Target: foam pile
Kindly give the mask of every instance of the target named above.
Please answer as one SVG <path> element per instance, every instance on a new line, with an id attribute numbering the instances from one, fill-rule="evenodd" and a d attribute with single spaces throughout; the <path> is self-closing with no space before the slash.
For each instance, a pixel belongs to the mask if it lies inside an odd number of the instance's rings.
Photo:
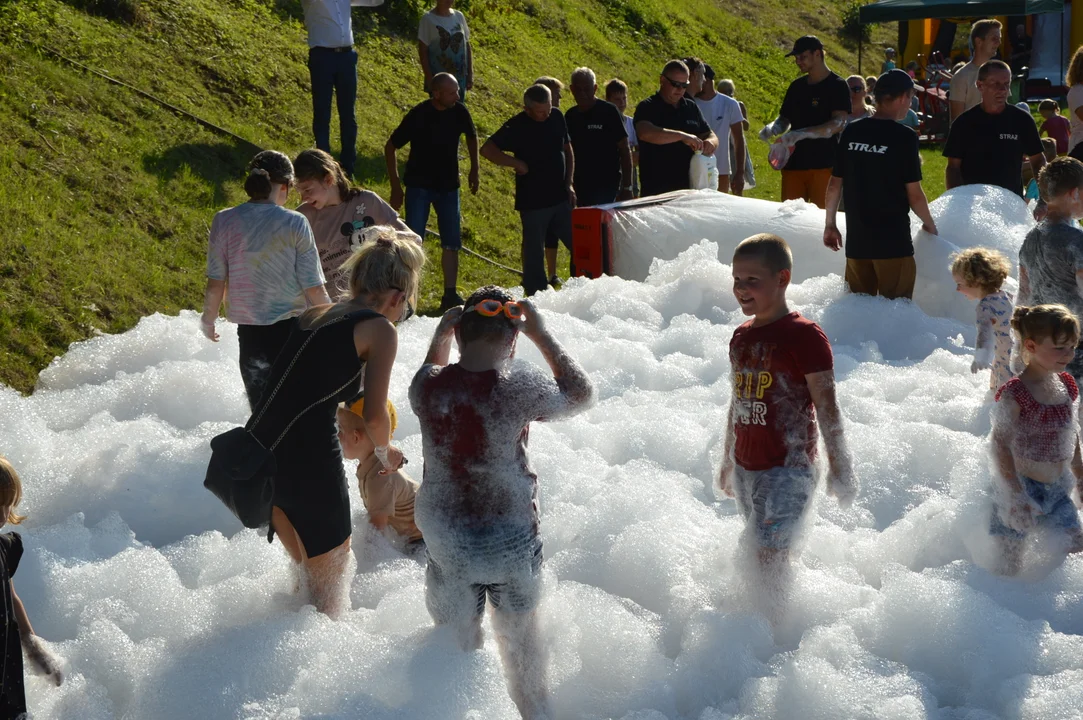
<path id="1" fill-rule="evenodd" d="M 787 239 L 795 258 L 794 280 L 799 281 L 844 272 L 845 256 L 823 247 L 824 211 L 801 200 L 778 203 L 708 191 L 673 193 L 667 200 L 655 202 L 639 201 L 616 206 L 612 223 L 613 238 L 612 273 L 628 279 L 645 280 L 656 259 L 669 260 L 703 239 L 717 243 L 720 262 L 728 263 L 737 244 L 746 237 L 765 231 Z M 973 306 L 957 293 L 948 267 L 951 254 L 963 248 L 978 245 L 1000 249 L 1015 261 L 1025 235 L 1034 223 L 1022 198 L 996 186 L 962 186 L 946 193 L 929 205 L 940 234 L 936 238 L 921 231 L 921 222 L 911 213 L 918 275 L 914 299 L 927 314 L 973 322 Z M 845 239 L 845 212 L 836 217 Z M 1015 290 L 1014 279 L 1008 289 Z"/>
<path id="2" fill-rule="evenodd" d="M 820 497 L 798 562 L 790 617 L 772 631 L 745 581 L 740 521 L 733 500 L 717 501 L 711 488 L 730 385 L 727 342 L 741 317 L 718 244 L 703 241 L 656 265 L 644 284 L 613 277 L 570 281 L 563 291 L 538 296 L 549 325 L 592 374 L 600 397 L 596 408 L 565 423 L 535 425 L 530 448 L 541 485 L 547 575 L 542 624 L 549 641 L 554 702 L 560 718 L 624 718 L 628 720 L 763 718 L 1069 718 L 1083 702 L 1083 558 L 1031 557 L 1025 580 L 998 579 L 981 567 L 987 543 L 987 376 L 969 373 L 973 328 L 952 319 L 929 317 L 913 304 L 847 295 L 838 276 L 810 277 L 790 290 L 791 304 L 822 325 L 834 344 L 841 405 L 862 491 L 849 513 Z M 28 398 L 0 389 L 0 445 L 26 477 L 26 555 L 15 579 L 37 629 L 69 663 L 70 680 L 58 690 L 31 676 L 27 697 L 36 717 L 74 720 L 227 718 L 515 719 L 491 633 L 480 653 L 460 653 L 453 638 L 432 628 L 423 601 L 424 566 L 362 530 L 367 525 L 354 487 L 356 573 L 351 586 L 352 609 L 335 622 L 296 602 L 285 552 L 235 522 L 201 485 L 210 437 L 246 419 L 235 334 L 227 325 L 217 346 L 201 338 L 196 313 L 148 317 L 130 332 L 77 344 L 44 373 L 40 390 Z M 437 321 L 418 317 L 403 325 L 391 396 L 400 411 L 400 443 L 420 476 L 420 437 L 405 394 Z M 521 361 L 542 364 L 538 351 L 522 339 Z"/>

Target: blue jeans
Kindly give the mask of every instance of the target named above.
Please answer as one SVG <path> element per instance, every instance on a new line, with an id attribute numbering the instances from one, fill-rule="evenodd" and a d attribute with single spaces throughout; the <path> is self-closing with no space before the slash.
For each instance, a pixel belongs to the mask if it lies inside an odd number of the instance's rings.
<path id="1" fill-rule="evenodd" d="M 405 188 L 405 221 L 408 227 L 420 237 L 424 238 L 431 205 L 436 212 L 442 249 L 458 250 L 462 248 L 461 229 L 460 193 L 458 188 L 452 190 L 442 191 L 411 187 Z"/>
<path id="2" fill-rule="evenodd" d="M 357 124 L 355 114 L 357 91 L 357 52 L 351 48 L 342 52 L 318 47 L 309 49 L 309 65 L 313 103 L 313 132 L 317 148 L 330 153 L 330 130 L 332 97 L 335 97 L 339 116 L 342 150 L 339 160 L 340 164 L 349 175 L 353 174 L 356 158 Z"/>
<path id="3" fill-rule="evenodd" d="M 815 486 L 814 469 L 806 467 L 777 467 L 761 471 L 752 471 L 736 466 L 734 476 L 734 489 L 738 507 L 745 519 L 753 525 L 756 539 L 760 547 L 774 549 L 789 549 L 809 505 Z"/>

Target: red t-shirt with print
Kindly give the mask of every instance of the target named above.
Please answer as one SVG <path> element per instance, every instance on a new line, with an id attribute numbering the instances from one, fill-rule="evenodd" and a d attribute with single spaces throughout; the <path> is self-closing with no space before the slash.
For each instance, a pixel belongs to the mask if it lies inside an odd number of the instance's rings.
<path id="1" fill-rule="evenodd" d="M 805 375 L 832 370 L 833 358 L 830 342 L 819 326 L 795 311 L 767 325 L 754 328 L 749 320 L 735 331 L 730 344 L 730 357 L 733 375 L 734 428 L 736 441 L 734 451 L 736 464 L 747 470 L 758 471 L 781 466 L 807 466 L 815 461 L 818 436 L 815 421 L 815 410 Z"/>

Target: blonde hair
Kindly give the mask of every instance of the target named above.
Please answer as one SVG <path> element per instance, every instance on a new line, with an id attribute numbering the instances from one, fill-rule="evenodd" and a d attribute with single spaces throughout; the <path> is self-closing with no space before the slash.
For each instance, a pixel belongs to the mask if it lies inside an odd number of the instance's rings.
<path id="1" fill-rule="evenodd" d="M 425 253 L 413 234 L 398 231 L 388 226 L 375 226 L 362 231 L 361 246 L 340 267 L 347 272 L 350 296 L 354 298 L 365 295 L 375 295 L 394 290 L 405 292 L 408 299 L 416 306 L 419 288 L 421 271 L 426 261 Z"/>
<path id="2" fill-rule="evenodd" d="M 340 408 L 349 416 L 347 422 L 354 429 L 364 432 L 366 428 L 363 421 L 364 399 L 363 395 L 351 403 L 344 403 Z M 393 437 L 394 433 L 397 428 L 397 411 L 392 401 L 388 398 L 387 403 L 388 414 L 390 421 L 390 437 Z"/>
<path id="3" fill-rule="evenodd" d="M 1051 337 L 1055 342 L 1068 342 L 1074 345 L 1080 340 L 1080 327 L 1078 319 L 1066 306 L 1054 304 L 1030 306 L 1020 306 L 1015 308 L 1011 321 L 1011 327 L 1018 333 L 1021 340 L 1032 340 L 1039 342 Z"/>
<path id="4" fill-rule="evenodd" d="M 728 78 L 717 81 L 717 91 L 725 95 L 732 97 L 735 95 L 736 88 L 733 80 Z"/>
<path id="5" fill-rule="evenodd" d="M 854 74 L 846 78 L 847 85 L 853 80 L 859 80 L 863 89 L 867 90 L 867 84 L 864 76 Z"/>
<path id="6" fill-rule="evenodd" d="M 1080 46 L 1073 55 L 1070 62 L 1069 68 L 1066 74 L 1065 83 L 1070 87 L 1079 84 L 1083 84 L 1083 46 Z"/>
<path id="7" fill-rule="evenodd" d="M 12 464 L 4 457 L 0 455 L 0 505 L 9 507 L 6 523 L 16 525 L 21 524 L 26 517 L 15 513 L 15 509 L 22 500 L 22 485 L 20 477 Z"/>
<path id="8" fill-rule="evenodd" d="M 1010 273 L 1011 269 L 1011 264 L 1008 258 L 1002 252 L 988 248 L 977 247 L 967 249 L 952 256 L 951 272 L 964 280 L 967 285 L 982 289 L 987 295 L 999 290 Z"/>

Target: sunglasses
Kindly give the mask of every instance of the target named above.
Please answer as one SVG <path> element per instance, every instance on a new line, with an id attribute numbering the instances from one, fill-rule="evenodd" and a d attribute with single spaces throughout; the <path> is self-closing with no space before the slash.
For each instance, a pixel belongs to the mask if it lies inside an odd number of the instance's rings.
<path id="1" fill-rule="evenodd" d="M 860 93 L 865 92 L 865 88 L 858 86 L 850 86 L 849 88 L 851 92 L 856 93 Z"/>
<path id="2" fill-rule="evenodd" d="M 405 307 L 401 316 L 398 322 L 401 323 L 406 321 L 415 315 L 415 309 L 412 303 L 407 299 L 405 302 Z M 388 288 L 400 292 L 406 292 L 400 288 L 393 287 Z"/>
<path id="3" fill-rule="evenodd" d="M 690 82 L 681 82 L 675 81 L 668 77 L 663 75 L 663 78 L 671 85 L 675 88 L 680 89 L 686 89 L 690 86 Z"/>
<path id="4" fill-rule="evenodd" d="M 487 317 L 494 317 L 502 313 L 510 319 L 515 320 L 523 319 L 524 313 L 524 309 L 522 305 L 514 301 L 503 302 L 493 299 L 485 300 L 466 308 L 464 312 L 470 312 L 475 311 L 480 314 Z"/>

